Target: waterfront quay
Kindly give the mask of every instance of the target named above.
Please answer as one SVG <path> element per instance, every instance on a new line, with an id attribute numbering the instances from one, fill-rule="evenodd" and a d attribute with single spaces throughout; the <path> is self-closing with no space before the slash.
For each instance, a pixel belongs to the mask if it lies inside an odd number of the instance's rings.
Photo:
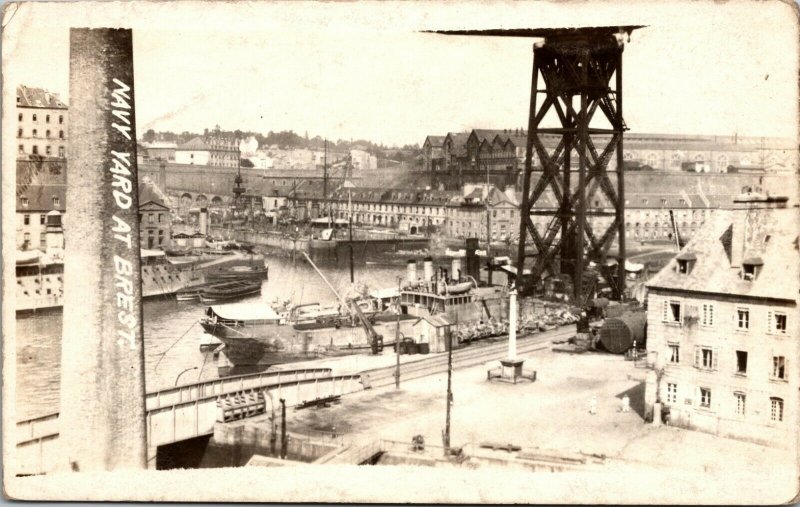
<path id="1" fill-rule="evenodd" d="M 132 472 L 127 483 L 147 492 L 147 498 L 175 499 L 171 481 L 193 481 L 196 494 L 212 494 L 233 502 L 287 495 L 307 501 L 323 501 L 340 491 L 356 491 L 353 501 L 376 501 L 397 481 L 415 486 L 393 489 L 394 502 L 456 500 L 490 496 L 497 501 L 517 502 L 534 498 L 543 502 L 556 502 L 567 497 L 576 501 L 600 503 L 612 502 L 621 495 L 637 503 L 660 502 L 666 493 L 677 503 L 713 503 L 735 491 L 740 502 L 776 502 L 792 497 L 792 470 L 782 465 L 789 457 L 786 451 L 668 426 L 654 426 L 643 422 L 640 405 L 632 402 L 630 412 L 620 412 L 621 398 L 643 389 L 645 370 L 619 356 L 597 353 L 569 354 L 552 351 L 549 342 L 543 348 L 519 354 L 537 371 L 537 382 L 521 385 L 487 382 L 485 363 L 456 369 L 453 376 L 452 442 L 473 456 L 461 464 L 442 460 L 440 432 L 444 424 L 446 374 L 442 371 L 423 378 L 402 380 L 399 391 L 392 385 L 364 390 L 343 397 L 340 403 L 325 407 L 287 410 L 287 425 L 297 445 L 321 443 L 329 453 L 347 446 L 361 447 L 380 441 L 395 466 L 307 465 L 295 455 L 282 466 L 255 466 L 272 462 L 248 456 L 259 448 L 258 437 L 272 426 L 267 415 L 217 427 L 217 433 L 249 440 L 238 457 L 252 466 L 224 466 L 210 470 L 179 469 L 164 471 Z M 43 498 L 64 497 L 56 488 L 61 474 L 20 478 L 24 483 L 40 489 Z M 69 475 L 70 493 L 75 498 L 107 480 L 103 474 Z M 343 369 L 385 366 L 392 357 L 385 355 L 326 363 Z M 562 466 L 531 473 L 530 458 L 551 457 L 550 466 L 560 457 Z M 437 493 L 436 485 L 453 478 L 455 473 L 462 487 Z M 424 435 L 425 451 L 411 452 L 413 435 Z M 233 460 L 231 455 L 219 456 L 224 446 L 210 447 L 208 458 Z M 519 446 L 519 451 L 483 448 L 482 443 Z M 597 414 L 589 414 L 590 399 L 597 398 Z M 418 358 L 403 357 L 403 369 Z M 299 473 L 298 466 L 314 466 L 306 473 Z M 563 467 L 564 458 L 571 458 L 574 464 Z"/>

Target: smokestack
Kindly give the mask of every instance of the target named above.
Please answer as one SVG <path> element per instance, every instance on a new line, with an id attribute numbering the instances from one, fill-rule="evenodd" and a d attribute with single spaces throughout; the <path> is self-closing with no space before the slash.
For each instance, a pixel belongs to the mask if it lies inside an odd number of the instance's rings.
<path id="1" fill-rule="evenodd" d="M 106 471 L 147 468 L 144 384 L 144 353 L 142 333 L 140 243 L 138 208 L 138 175 L 131 30 L 71 28 L 70 33 L 70 116 L 68 142 L 68 159 L 72 167 L 81 168 L 69 174 L 66 199 L 70 204 L 70 224 L 65 233 L 65 274 L 59 429 L 59 442 L 62 452 L 60 465 L 67 471 Z"/>
<path id="2" fill-rule="evenodd" d="M 161 190 L 167 195 L 166 171 L 166 162 L 161 162 L 159 168 L 159 172 L 158 185 Z"/>
<path id="3" fill-rule="evenodd" d="M 451 266 L 451 276 L 452 280 L 456 282 L 460 281 L 461 275 L 461 259 L 457 257 L 452 259 Z"/>
<path id="4" fill-rule="evenodd" d="M 410 284 L 417 284 L 417 266 L 416 261 L 412 259 L 407 261 L 407 282 Z"/>
<path id="5" fill-rule="evenodd" d="M 207 237 L 208 233 L 208 209 L 204 207 L 200 209 L 199 219 L 199 223 L 200 233 Z"/>
<path id="6" fill-rule="evenodd" d="M 424 279 L 427 283 L 432 280 L 434 276 L 433 261 L 432 257 L 426 257 L 423 262 L 424 274 Z"/>
<path id="7" fill-rule="evenodd" d="M 480 272 L 479 259 L 476 253 L 479 245 L 479 242 L 478 238 L 466 238 L 466 274 L 474 278 L 476 281 L 480 281 Z"/>

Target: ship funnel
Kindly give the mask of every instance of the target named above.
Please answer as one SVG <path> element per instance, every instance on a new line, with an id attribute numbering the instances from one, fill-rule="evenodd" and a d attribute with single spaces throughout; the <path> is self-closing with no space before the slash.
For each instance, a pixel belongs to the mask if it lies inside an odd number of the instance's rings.
<path id="1" fill-rule="evenodd" d="M 200 210 L 199 221 L 200 233 L 205 236 L 209 235 L 208 234 L 208 208 L 201 208 Z"/>
<path id="2" fill-rule="evenodd" d="M 457 257 L 452 259 L 451 268 L 451 276 L 452 280 L 456 282 L 460 281 L 461 275 L 461 259 Z"/>
<path id="3" fill-rule="evenodd" d="M 434 278 L 433 260 L 431 257 L 426 257 L 423 264 L 424 270 L 424 280 L 427 282 L 431 281 Z"/>
<path id="4" fill-rule="evenodd" d="M 411 259 L 407 263 L 407 281 L 411 284 L 417 284 L 417 267 L 416 260 Z"/>

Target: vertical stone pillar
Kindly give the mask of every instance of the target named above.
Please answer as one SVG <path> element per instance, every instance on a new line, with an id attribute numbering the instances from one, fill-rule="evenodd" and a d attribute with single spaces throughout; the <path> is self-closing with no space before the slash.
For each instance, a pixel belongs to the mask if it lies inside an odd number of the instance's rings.
<path id="1" fill-rule="evenodd" d="M 61 373 L 60 440 L 63 452 L 61 465 L 74 471 L 146 469 L 146 435 L 144 393 L 144 359 L 141 308 L 140 248 L 132 48 L 132 31 L 124 29 L 79 29 L 70 30 L 70 120 L 68 142 L 69 171 L 67 201 L 70 218 L 65 233 L 65 283 Z"/>
<path id="2" fill-rule="evenodd" d="M 516 289 L 512 289 L 509 293 L 510 297 L 509 304 L 509 334 L 508 357 L 511 360 L 516 360 L 517 351 L 516 348 L 517 314 L 517 293 Z"/>

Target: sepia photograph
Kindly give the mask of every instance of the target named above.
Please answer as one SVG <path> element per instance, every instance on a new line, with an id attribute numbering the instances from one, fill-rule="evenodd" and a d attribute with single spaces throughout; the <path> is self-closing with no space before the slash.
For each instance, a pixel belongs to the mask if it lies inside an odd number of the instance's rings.
<path id="1" fill-rule="evenodd" d="M 800 10 L 792 1 L 321 1 L 131 1 L 6 2 L 2 14 L 2 189 L 3 485 L 6 499 L 56 501 L 277 502 L 285 503 L 788 504 L 800 502 Z"/>

